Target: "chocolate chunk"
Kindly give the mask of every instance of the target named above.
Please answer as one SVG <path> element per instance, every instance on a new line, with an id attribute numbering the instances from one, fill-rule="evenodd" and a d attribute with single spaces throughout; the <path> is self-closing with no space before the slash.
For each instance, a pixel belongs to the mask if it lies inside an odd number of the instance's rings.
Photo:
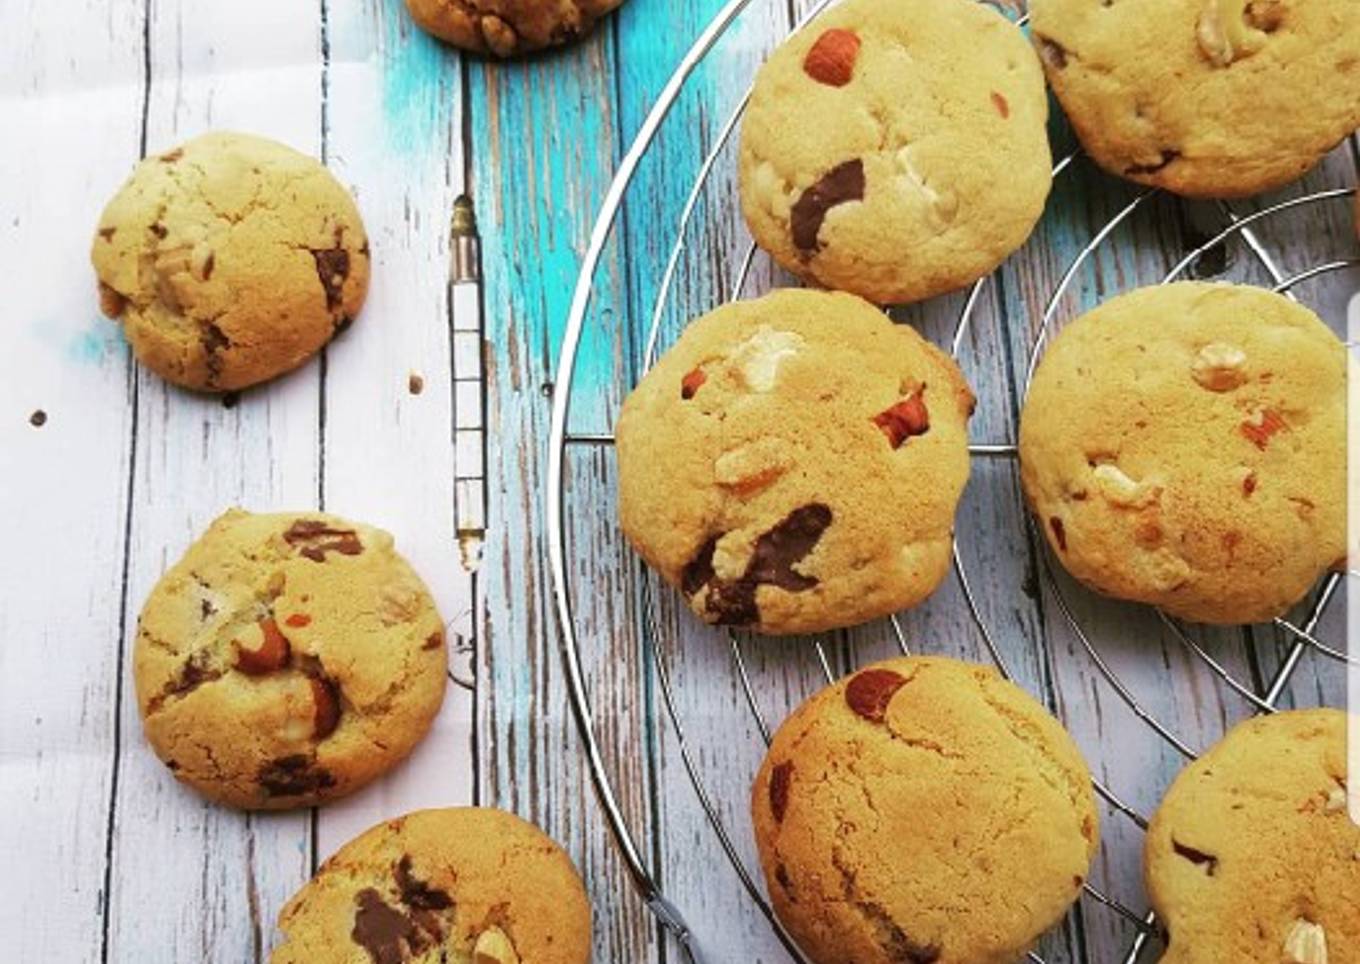
<path id="1" fill-rule="evenodd" d="M 204 622 L 217 612 L 216 608 L 208 599 L 204 598 L 200 600 L 200 618 Z"/>
<path id="2" fill-rule="evenodd" d="M 112 241 L 112 240 L 116 234 L 117 229 L 114 227 L 107 227 L 99 229 L 98 233 L 101 238 L 106 241 Z"/>
<path id="3" fill-rule="evenodd" d="M 900 447 L 907 439 L 927 433 L 930 427 L 929 412 L 923 398 L 924 386 L 908 397 L 900 401 L 874 417 L 872 421 L 886 436 L 894 450 Z"/>
<path id="4" fill-rule="evenodd" d="M 855 675 L 845 689 L 845 700 L 850 709 L 862 718 L 874 723 L 884 722 L 889 704 L 897 691 L 908 682 L 907 678 L 891 670 L 881 669 L 869 669 Z"/>
<path id="5" fill-rule="evenodd" d="M 322 740 L 334 733 L 339 723 L 341 715 L 340 688 L 334 681 L 324 676 L 311 676 L 310 681 L 314 704 L 314 729 L 313 736 L 315 740 Z"/>
<path id="6" fill-rule="evenodd" d="M 202 278 L 205 282 L 210 279 L 215 268 L 215 253 L 209 253 L 204 263 L 202 270 Z"/>
<path id="7" fill-rule="evenodd" d="M 158 160 L 165 164 L 173 163 L 181 159 L 184 153 L 181 148 L 177 148 L 167 153 L 159 156 Z"/>
<path id="8" fill-rule="evenodd" d="M 1050 526 L 1060 550 L 1065 552 L 1068 547 L 1065 526 L 1061 518 L 1055 516 L 1050 518 Z"/>
<path id="9" fill-rule="evenodd" d="M 828 211 L 834 207 L 847 202 L 862 200 L 865 194 L 865 174 L 862 160 L 858 158 L 845 162 L 830 170 L 802 194 L 792 207 L 790 221 L 793 241 L 796 247 L 805 253 L 819 248 L 818 234 Z"/>
<path id="10" fill-rule="evenodd" d="M 295 754 L 270 761 L 262 765 L 257 774 L 257 781 L 269 796 L 294 796 L 313 793 L 334 787 L 336 783 L 334 776 L 328 771 L 317 766 L 312 758 L 304 754 Z"/>
<path id="11" fill-rule="evenodd" d="M 206 355 L 206 363 L 209 370 L 209 385 L 214 384 L 221 373 L 222 367 L 221 351 L 231 345 L 231 341 L 217 324 L 211 321 L 200 321 L 200 339 L 202 347 Z"/>
<path id="12" fill-rule="evenodd" d="M 333 311 L 341 305 L 343 286 L 349 274 L 350 268 L 349 253 L 339 246 L 337 239 L 337 247 L 330 249 L 312 250 L 318 276 L 325 292 L 327 308 Z"/>
<path id="13" fill-rule="evenodd" d="M 453 900 L 447 892 L 432 887 L 427 883 L 416 878 L 412 872 L 412 858 L 404 854 L 394 868 L 394 872 L 400 892 L 400 900 L 409 907 L 424 910 L 445 910 L 453 907 Z"/>
<path id="14" fill-rule="evenodd" d="M 1206 875 L 1211 877 L 1215 875 L 1218 862 L 1218 857 L 1180 843 L 1173 838 L 1172 842 L 1174 853 L 1196 865 L 1205 867 Z"/>
<path id="15" fill-rule="evenodd" d="M 786 867 L 782 862 L 776 865 L 775 874 L 776 881 L 785 892 L 790 901 L 796 902 L 796 898 L 793 892 L 793 885 Z"/>
<path id="16" fill-rule="evenodd" d="M 810 553 L 832 521 L 832 512 L 826 505 L 815 503 L 798 508 L 757 540 L 754 553 L 744 579 L 755 583 L 774 585 L 792 592 L 803 591 L 817 585 L 817 579 L 794 572 L 792 567 Z"/>
<path id="17" fill-rule="evenodd" d="M 282 536 L 292 546 L 302 546 L 298 554 L 317 563 L 325 562 L 325 554 L 332 551 L 351 556 L 362 554 L 363 547 L 354 530 L 337 529 L 329 527 L 326 523 L 314 520 L 297 520 Z"/>
<path id="18" fill-rule="evenodd" d="M 683 592 L 688 596 L 692 596 L 715 578 L 713 559 L 719 536 L 714 536 L 707 541 L 685 567 L 682 573 L 681 584 Z"/>
<path id="19" fill-rule="evenodd" d="M 421 649 L 428 650 L 438 649 L 443 644 L 444 640 L 443 633 L 438 631 L 428 636 Z"/>
<path id="20" fill-rule="evenodd" d="M 1124 174 L 1132 176 L 1153 174 L 1159 172 L 1181 157 L 1181 152 L 1174 150 L 1163 150 L 1159 162 L 1145 165 L 1133 165 L 1125 168 Z"/>
<path id="21" fill-rule="evenodd" d="M 289 661 L 291 648 L 287 640 L 282 634 L 274 620 L 269 618 L 260 620 L 258 624 L 262 635 L 262 640 L 259 649 L 252 650 L 238 645 L 235 667 L 242 673 L 252 676 L 266 675 L 284 667 Z"/>
<path id="22" fill-rule="evenodd" d="M 355 896 L 356 907 L 351 939 L 366 950 L 374 964 L 402 964 L 418 937 L 416 926 L 407 916 L 386 903 L 374 888 L 365 888 Z"/>
<path id="23" fill-rule="evenodd" d="M 771 812 L 777 822 L 782 824 L 787 808 L 793 770 L 793 763 L 788 760 L 775 766 L 772 771 L 768 791 Z"/>
<path id="24" fill-rule="evenodd" d="M 818 579 L 795 572 L 792 567 L 811 552 L 832 520 L 831 509 L 819 502 L 798 508 L 757 539 L 750 562 L 742 578 L 732 582 L 718 581 L 713 565 L 713 558 L 719 536 L 712 537 L 682 572 L 682 589 L 691 597 L 708 586 L 704 609 L 720 625 L 745 626 L 759 622 L 759 611 L 755 598 L 759 585 L 771 585 L 792 592 L 804 591 L 817 585 Z"/>
<path id="25" fill-rule="evenodd" d="M 875 903 L 859 901 L 858 906 L 873 924 L 878 942 L 887 952 L 888 959 L 903 964 L 934 964 L 943 953 L 938 943 L 921 944 L 915 941 L 896 923 L 885 909 Z"/>
<path id="26" fill-rule="evenodd" d="M 220 678 L 224 673 L 209 666 L 210 655 L 208 651 L 202 650 L 191 655 L 181 668 L 178 677 L 167 684 L 163 691 L 149 702 L 148 711 L 155 713 L 167 699 L 186 695 L 206 683 Z"/>
<path id="27" fill-rule="evenodd" d="M 168 234 L 168 229 L 162 224 L 158 222 L 150 225 L 150 230 L 157 238 L 162 240 L 166 238 Z"/>

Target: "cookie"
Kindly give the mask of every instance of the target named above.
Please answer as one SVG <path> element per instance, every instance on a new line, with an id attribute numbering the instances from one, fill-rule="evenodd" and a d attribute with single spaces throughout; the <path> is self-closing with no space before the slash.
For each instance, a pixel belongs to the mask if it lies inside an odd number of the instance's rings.
<path id="1" fill-rule="evenodd" d="M 413 18 L 423 29 L 449 43 L 467 50 L 502 57 L 509 57 L 571 42 L 589 32 L 597 21 L 621 4 L 624 0 L 405 0 Z"/>
<path id="2" fill-rule="evenodd" d="M 270 956 L 271 964 L 437 964 L 588 964 L 591 954 L 591 911 L 583 885 L 568 856 L 538 828 L 504 811 L 481 808 L 453 808 L 420 811 L 377 825 L 342 847 L 284 907 L 277 922 L 283 937 Z"/>
<path id="3" fill-rule="evenodd" d="M 1074 577 L 1100 593 L 1159 606 L 1171 614 L 1195 622 L 1236 624 L 1266 621 L 1289 610 L 1329 567 L 1345 564 L 1347 536 L 1346 350 L 1313 312 L 1279 295 L 1254 287 L 1185 282 L 1145 288 L 1117 297 L 1072 322 L 1057 336 L 1040 363 L 1022 413 L 1019 448 L 1023 489 L 1055 554 Z"/>
<path id="4" fill-rule="evenodd" d="M 1000 964 L 1014 961 L 1060 918 L 1078 895 L 1098 845 L 1098 819 L 1088 769 L 1070 736 L 1042 706 L 989 668 L 935 656 L 887 660 L 864 669 L 812 696 L 778 729 L 755 781 L 750 800 L 759 856 L 774 909 L 789 932 L 814 964 Z"/>
<path id="5" fill-rule="evenodd" d="M 1339 710 L 1314 709 L 1279 713 L 1245 721 L 1179 775 L 1156 812 L 1146 836 L 1144 859 L 1147 892 L 1170 937 L 1161 964 L 1354 964 L 1360 960 L 1360 829 L 1347 815 L 1347 716 Z"/>
<path id="6" fill-rule="evenodd" d="M 758 73 L 742 127 L 739 168 L 742 209 L 755 241 L 787 269 L 822 286 L 853 292 L 879 304 L 916 301 L 961 287 L 985 275 L 1026 240 L 1042 212 L 1051 184 L 1051 156 L 1046 133 L 1047 101 L 1041 66 L 1020 30 L 989 6 L 967 0 L 846 0 L 816 18 L 775 51 Z"/>
<path id="7" fill-rule="evenodd" d="M 154 587 L 141 613 L 134 653 L 134 678 L 144 731 L 153 749 L 179 780 L 213 800 L 245 809 L 276 809 L 312 805 L 347 794 L 382 774 L 404 758 L 427 732 L 441 704 L 446 682 L 446 649 L 442 621 L 424 584 L 395 550 L 387 532 L 320 513 L 251 514 L 234 508 L 218 518 Z"/>
<path id="8" fill-rule="evenodd" d="M 1088 154 L 1102 167 L 1116 175 L 1192 197 L 1239 197 L 1270 190 L 1300 177 L 1360 124 L 1360 20 L 1353 0 L 1147 0 L 1134 4 L 1091 0 L 1031 0 L 1031 29 L 1051 84 Z"/>
<path id="9" fill-rule="evenodd" d="M 105 315 L 120 321 L 138 360 L 162 377 L 188 389 L 210 392 L 243 389 L 297 368 L 352 322 L 366 298 L 370 268 L 368 240 L 352 197 L 320 163 L 281 144 L 243 133 L 210 133 L 141 163 L 103 211 L 91 251 Z"/>
<path id="10" fill-rule="evenodd" d="M 849 294 L 783 289 L 758 299 L 729 304 L 693 322 L 626 400 L 616 429 L 621 521 L 626 536 L 651 566 L 683 593 L 696 613 L 709 622 L 778 634 L 810 632 L 855 624 L 916 604 L 935 590 L 950 566 L 954 512 L 969 473 L 966 425 L 975 401 L 955 362 L 905 325 L 895 325 L 877 308 Z"/>

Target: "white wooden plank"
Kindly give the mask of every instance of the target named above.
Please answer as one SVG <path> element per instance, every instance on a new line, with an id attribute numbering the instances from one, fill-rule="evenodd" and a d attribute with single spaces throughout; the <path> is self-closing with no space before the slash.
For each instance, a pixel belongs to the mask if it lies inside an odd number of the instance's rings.
<path id="1" fill-rule="evenodd" d="M 114 327 L 98 315 L 88 251 L 98 209 L 139 149 L 142 16 L 133 4 L 91 3 L 22 4 L 23 10 L 6 8 L 0 20 L 0 130 L 5 131 L 0 166 L 0 255 L 7 267 L 5 372 L 0 381 L 0 506 L 10 550 L 0 565 L 0 813 L 0 855 L 20 872 L 0 881 L 0 924 L 9 960 L 86 962 L 99 960 L 108 801 L 112 778 L 114 707 L 120 671 L 117 654 L 131 418 L 127 352 Z M 41 428 L 29 422 L 39 410 L 47 417 Z"/>
<path id="2" fill-rule="evenodd" d="M 404 11 L 389 2 L 330 3 L 328 22 L 329 70 L 326 149 L 332 167 L 344 183 L 356 185 L 373 255 L 373 281 L 363 317 L 327 352 L 324 493 L 328 509 L 385 526 L 432 589 L 448 626 L 449 648 L 473 644 L 472 576 L 460 561 L 454 498 L 454 385 L 448 297 L 448 224 L 454 198 L 462 189 L 461 89 L 458 55 L 419 31 L 404 29 Z M 452 685 L 432 733 L 394 774 L 319 813 L 318 860 L 373 823 L 413 809 L 473 802 L 472 693 Z M 477 424 L 481 397 L 474 382 L 458 398 L 459 424 Z M 479 448 L 456 467 L 465 474 L 480 457 Z M 470 666 L 468 655 L 455 655 L 457 665 Z"/>
<path id="3" fill-rule="evenodd" d="M 142 739 L 130 681 L 125 682 L 112 854 L 115 862 L 109 941 L 110 960 L 191 960 L 236 962 L 261 959 L 265 935 L 280 905 L 310 872 L 309 814 L 247 816 L 202 802 L 174 781 Z M 135 612 L 161 572 L 218 513 L 234 503 L 261 510 L 314 506 L 318 492 L 319 368 L 314 362 L 276 383 L 244 393 L 234 407 L 176 390 L 143 371 L 139 376 L 129 576 L 127 655 L 133 639 Z M 183 0 L 173 4 L 152 4 L 148 148 L 154 152 L 211 128 L 241 129 L 278 138 L 305 152 L 320 154 L 320 7 L 255 0 L 225 5 L 206 0 Z"/>

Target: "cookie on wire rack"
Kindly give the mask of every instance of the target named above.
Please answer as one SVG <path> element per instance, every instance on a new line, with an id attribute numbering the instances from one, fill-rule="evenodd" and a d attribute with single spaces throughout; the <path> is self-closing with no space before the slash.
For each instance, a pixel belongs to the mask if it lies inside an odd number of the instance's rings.
<path id="1" fill-rule="evenodd" d="M 387 532 L 320 513 L 253 514 L 235 508 L 220 516 L 155 585 L 141 612 L 132 663 L 138 704 L 148 742 L 177 779 L 216 802 L 248 809 L 276 809 L 315 805 L 358 789 L 402 761 L 428 731 L 445 695 L 447 662 L 443 623 L 423 582 L 397 553 Z"/>
<path id="2" fill-rule="evenodd" d="M 892 659 L 865 668 L 810 697 L 777 731 L 752 788 L 751 807 L 758 851 L 774 910 L 813 964 L 932 964 L 1008 964 L 1019 959 L 1065 912 L 1079 894 L 1100 839 L 1090 772 L 1070 736 L 1043 707 L 992 669 L 938 656 Z"/>
<path id="3" fill-rule="evenodd" d="M 1276 293 L 1251 286 L 1184 282 L 1142 288 L 1110 300 L 1066 326 L 1057 336 L 1040 362 L 1022 412 L 1019 449 L 1023 489 L 1055 554 L 1073 576 L 1098 592 L 1159 607 L 1186 620 L 1230 625 L 1267 621 L 1296 605 L 1326 570 L 1344 565 L 1347 555 L 1347 352 L 1337 337 L 1310 310 Z"/>
<path id="4" fill-rule="evenodd" d="M 1050 82 L 1089 155 L 1108 172 L 1191 197 L 1239 197 L 1270 190 L 1300 177 L 1360 124 L 1360 14 L 1354 0 L 1143 0 L 1137 3 L 1084 0 L 1030 0 L 1032 30 Z"/>
<path id="5" fill-rule="evenodd" d="M 758 73 L 742 126 L 739 169 L 742 209 L 755 241 L 787 269 L 822 286 L 852 292 L 880 304 L 916 301 L 959 288 L 989 273 L 1027 239 L 1042 212 L 1051 184 L 1051 155 L 1046 133 L 1047 99 L 1039 60 L 1019 29 L 990 6 L 970 0 L 847 0 L 819 16 L 776 50 Z"/>
<path id="6" fill-rule="evenodd" d="M 975 400 L 954 361 L 906 325 L 895 325 L 878 308 L 849 294 L 788 289 L 725 306 L 693 322 L 625 401 L 616 430 L 621 518 L 624 533 L 644 558 L 709 622 L 778 634 L 804 633 L 857 624 L 914 605 L 934 591 L 949 569 L 955 511 L 970 470 L 966 428 Z"/>
<path id="7" fill-rule="evenodd" d="M 1153 905 L 1169 931 L 1169 943 L 1160 964 L 1353 964 L 1360 959 L 1360 830 L 1347 813 L 1347 716 L 1340 710 L 1310 709 L 1258 717 L 1240 724 L 1177 777 L 1153 818 L 1146 837 L 1144 858 L 1146 886 Z"/>
<path id="8" fill-rule="evenodd" d="M 588 964 L 591 956 L 591 909 L 581 880 L 565 851 L 536 827 L 511 814 L 490 808 L 450 808 L 418 811 L 377 825 L 343 846 L 283 908 L 278 921 L 283 938 L 270 957 L 271 964 L 546 964 Z"/>

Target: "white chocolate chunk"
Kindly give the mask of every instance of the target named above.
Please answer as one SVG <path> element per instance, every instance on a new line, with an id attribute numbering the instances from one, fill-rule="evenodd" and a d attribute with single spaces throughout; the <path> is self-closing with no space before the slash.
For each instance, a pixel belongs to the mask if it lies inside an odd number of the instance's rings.
<path id="1" fill-rule="evenodd" d="M 1192 364 L 1192 374 L 1196 382 L 1210 391 L 1221 392 L 1232 390 L 1243 384 L 1246 379 L 1246 354 L 1240 349 L 1227 343 L 1210 343 L 1202 348 Z"/>
<path id="2" fill-rule="evenodd" d="M 782 362 L 796 354 L 805 345 L 805 340 L 794 332 L 774 330 L 768 326 L 763 325 L 734 351 L 729 360 L 733 368 L 737 370 L 747 387 L 756 392 L 767 392 L 772 390 L 777 380 L 778 370 Z"/>
<path id="3" fill-rule="evenodd" d="M 1325 932 L 1322 926 L 1300 917 L 1295 921 L 1291 930 L 1285 941 L 1284 948 L 1285 961 L 1291 964 L 1327 964 L 1327 949 Z"/>

